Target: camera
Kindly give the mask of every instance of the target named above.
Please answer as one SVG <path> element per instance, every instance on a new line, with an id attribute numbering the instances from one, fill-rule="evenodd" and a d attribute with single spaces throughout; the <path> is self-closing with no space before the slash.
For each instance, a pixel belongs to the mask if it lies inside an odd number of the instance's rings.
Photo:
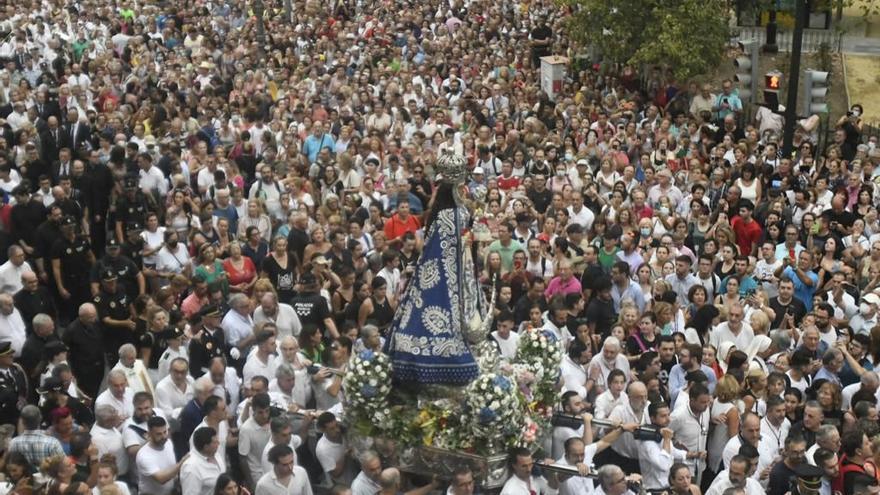
<path id="1" fill-rule="evenodd" d="M 639 493 L 641 490 L 641 482 L 632 480 L 627 480 L 626 484 L 628 490 L 633 492 L 634 493 Z"/>

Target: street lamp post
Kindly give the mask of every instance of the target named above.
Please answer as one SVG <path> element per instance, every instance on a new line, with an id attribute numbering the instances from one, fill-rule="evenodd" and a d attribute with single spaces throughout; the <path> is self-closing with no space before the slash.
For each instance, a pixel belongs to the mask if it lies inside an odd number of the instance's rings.
<path id="1" fill-rule="evenodd" d="M 265 41 L 265 33 L 264 18 L 265 8 L 262 0 L 255 0 L 253 6 L 253 11 L 256 16 L 257 28 L 257 40 L 260 54 L 262 55 L 264 51 Z"/>
<path id="2" fill-rule="evenodd" d="M 786 106 L 784 117 L 783 157 L 792 157 L 793 141 L 797 116 L 797 105 L 802 42 L 804 28 L 807 15 L 807 0 L 795 0 L 795 21 L 791 52 L 791 57 L 788 81 L 789 81 Z M 809 109 L 804 109 L 805 113 L 809 114 Z"/>
<path id="3" fill-rule="evenodd" d="M 769 17 L 766 29 L 766 41 L 763 47 L 763 51 L 766 53 L 778 53 L 777 36 L 778 31 L 777 14 L 778 2 L 774 2 L 769 11 Z"/>

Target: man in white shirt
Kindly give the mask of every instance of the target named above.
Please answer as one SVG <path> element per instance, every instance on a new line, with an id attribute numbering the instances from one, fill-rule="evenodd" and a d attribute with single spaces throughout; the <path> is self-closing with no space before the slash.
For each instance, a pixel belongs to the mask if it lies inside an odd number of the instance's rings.
<path id="1" fill-rule="evenodd" d="M 754 333 L 750 325 L 744 321 L 744 308 L 738 303 L 733 303 L 730 307 L 728 313 L 728 320 L 721 323 L 712 329 L 710 336 L 710 343 L 718 349 L 722 342 L 729 341 L 733 342 L 737 349 L 744 350 L 748 348 L 749 344 L 754 337 Z"/>
<path id="2" fill-rule="evenodd" d="M 11 245 L 8 250 L 8 260 L 0 266 L 0 293 L 4 293 L 12 295 L 16 293 L 23 287 L 22 276 L 24 273 L 33 271 L 29 263 L 25 260 L 25 254 L 23 248 L 18 245 Z"/>
<path id="3" fill-rule="evenodd" d="M 293 307 L 285 303 L 279 303 L 276 294 L 272 292 L 268 292 L 260 299 L 260 306 L 256 308 L 253 314 L 253 321 L 255 325 L 264 322 L 270 322 L 275 325 L 277 340 L 289 336 L 298 337 L 302 326 L 301 322 Z M 271 379 L 271 374 L 266 376 Z"/>
<path id="4" fill-rule="evenodd" d="M 312 495 L 311 485 L 306 471 L 303 467 L 295 465 L 294 451 L 287 445 L 277 445 L 269 451 L 268 457 L 273 466 L 272 471 L 268 472 L 261 477 L 257 484 L 255 493 L 262 495 Z M 359 494 L 353 490 L 356 495 Z"/>
<path id="5" fill-rule="evenodd" d="M 270 437 L 270 399 L 267 393 L 259 393 L 250 399 L 250 417 L 241 425 L 238 443 L 238 452 L 241 462 L 239 463 L 242 469 L 247 486 L 252 487 L 263 475 L 261 460 L 262 453 Z"/>
<path id="6" fill-rule="evenodd" d="M 158 407 L 164 414 L 168 418 L 172 418 L 172 430 L 176 430 L 176 420 L 179 416 L 181 411 L 192 398 L 194 393 L 193 386 L 194 379 L 189 375 L 187 359 L 179 358 L 175 358 L 171 362 L 169 367 L 170 371 L 169 375 L 162 379 L 156 386 L 156 400 Z"/>
<path id="7" fill-rule="evenodd" d="M 642 382 L 636 381 L 630 383 L 626 390 L 627 400 L 613 409 L 607 419 L 611 421 L 627 424 L 631 423 L 642 426 L 650 423 L 650 419 L 647 413 L 648 400 L 647 389 Z M 638 453 L 640 444 L 631 433 L 623 433 L 613 444 L 608 454 L 615 464 L 620 466 L 629 472 L 639 471 L 638 462 Z"/>
<path id="8" fill-rule="evenodd" d="M 765 443 L 761 434 L 763 422 L 759 416 L 752 412 L 746 412 L 741 419 L 740 434 L 729 439 L 722 452 L 722 459 L 723 465 L 729 467 L 733 458 L 737 455 L 742 453 L 741 449 L 743 445 L 747 445 L 755 449 L 758 454 L 758 460 L 755 471 L 751 476 L 758 482 L 769 482 L 769 473 L 776 455 L 769 443 Z"/>
<path id="9" fill-rule="evenodd" d="M 243 369 L 243 379 L 245 383 L 249 383 L 253 377 L 257 376 L 270 377 L 274 376 L 276 368 L 280 364 L 276 354 L 276 343 L 274 333 L 269 330 L 263 329 L 258 332 L 255 339 L 256 345 L 254 349 L 248 356 Z"/>
<path id="10" fill-rule="evenodd" d="M 378 482 L 382 469 L 381 461 L 377 453 L 373 451 L 365 451 L 359 457 L 361 470 L 351 485 L 351 490 L 353 495 L 375 495 L 381 490 Z"/>
<path id="11" fill-rule="evenodd" d="M 589 466 L 592 465 L 593 459 L 596 453 L 596 443 L 587 447 L 581 438 L 572 438 L 565 443 L 565 455 L 555 462 L 559 465 L 577 468 L 580 476 L 569 476 L 567 477 L 559 476 L 559 495 L 570 495 L 589 494 L 593 492 L 594 485 L 592 479 L 585 476 L 589 473 Z"/>
<path id="12" fill-rule="evenodd" d="M 702 472 L 706 467 L 705 463 L 707 452 L 707 442 L 709 429 L 710 415 L 708 410 L 712 397 L 708 390 L 707 386 L 701 383 L 694 383 L 688 390 L 688 402 L 685 407 L 679 408 L 672 414 L 669 428 L 674 430 L 676 441 L 687 450 L 689 459 L 685 461 L 691 470 L 696 483 L 699 483 Z M 684 400 L 683 396 L 678 400 Z"/>
<path id="13" fill-rule="evenodd" d="M 97 398 L 95 402 L 96 407 L 103 405 L 109 405 L 114 408 L 119 416 L 123 421 L 131 417 L 134 412 L 134 406 L 132 402 L 134 394 L 130 387 L 128 387 L 126 374 L 119 370 L 111 370 L 108 374 L 107 382 L 108 386 Z"/>
<path id="14" fill-rule="evenodd" d="M 183 462 L 180 471 L 180 480 L 182 493 L 189 495 L 212 495 L 218 478 L 223 471 L 217 457 L 218 449 L 220 445 L 217 432 L 214 428 L 206 426 L 197 428 L 193 435 L 193 442 L 194 448 Z"/>
<path id="15" fill-rule="evenodd" d="M 129 466 L 129 457 L 123 443 L 123 436 L 117 429 L 119 422 L 119 418 L 114 408 L 108 405 L 104 405 L 97 408 L 95 412 L 95 417 L 96 421 L 90 431 L 92 441 L 98 450 L 97 457 L 101 458 L 104 454 L 110 454 L 114 455 L 117 467 L 118 475 L 124 478 L 128 472 Z"/>
<path id="16" fill-rule="evenodd" d="M 2 293 L 0 296 L 0 342 L 9 342 L 13 350 L 15 358 L 21 357 L 21 352 L 26 340 L 26 327 L 19 310 L 15 307 L 12 295 L 8 293 Z"/>
<path id="17" fill-rule="evenodd" d="M 139 493 L 148 493 L 152 495 L 170 495 L 174 488 L 176 478 L 183 462 L 176 462 L 172 443 L 168 440 L 168 430 L 167 423 L 164 418 L 156 416 L 148 420 L 148 436 L 149 440 L 144 447 L 139 450 L 136 460 L 139 476 L 138 489 Z"/>
<path id="18" fill-rule="evenodd" d="M 169 278 L 176 274 L 180 274 L 189 275 L 192 270 L 192 263 L 188 252 L 185 246 L 179 242 L 179 238 L 177 232 L 173 230 L 167 230 L 164 235 L 164 245 L 157 254 L 157 264 L 156 269 L 162 277 Z"/>
<path id="19" fill-rule="evenodd" d="M 806 450 L 805 456 L 807 463 L 815 466 L 819 465 L 815 461 L 814 456 L 816 451 L 820 448 L 824 448 L 836 452 L 840 452 L 842 446 L 840 433 L 836 426 L 831 424 L 822 424 L 816 434 L 816 442 Z"/>
<path id="20" fill-rule="evenodd" d="M 326 476 L 335 484 L 350 485 L 356 471 L 353 459 L 348 454 L 348 446 L 344 437 L 341 424 L 332 412 L 323 412 L 317 419 L 317 430 L 323 433 L 315 448 L 316 456 Z"/>
<path id="21" fill-rule="evenodd" d="M 852 399 L 857 392 L 864 390 L 868 393 L 872 394 L 874 397 L 878 397 L 878 388 L 880 388 L 880 378 L 876 372 L 872 371 L 867 371 L 860 376 L 859 381 L 843 388 L 841 395 L 842 395 L 841 409 L 846 411 L 851 409 L 856 404 L 852 404 Z"/>
<path id="22" fill-rule="evenodd" d="M 148 152 L 143 152 L 138 155 L 139 178 L 139 188 L 147 195 L 158 194 L 159 198 L 165 198 L 168 192 L 168 183 L 162 171 L 157 167 L 153 165 L 153 158 Z"/>
<path id="23" fill-rule="evenodd" d="M 237 410 L 241 385 L 241 381 L 237 374 L 235 369 L 231 367 L 227 367 L 224 359 L 220 357 L 216 357 L 211 360 L 208 372 L 203 375 L 203 377 L 209 377 L 214 386 L 212 394 L 225 400 L 227 404 L 230 417 Z"/>
<path id="24" fill-rule="evenodd" d="M 509 463 L 511 467 L 512 474 L 502 488 L 501 495 L 522 495 L 526 494 L 543 495 L 556 495 L 558 491 L 558 481 L 555 473 L 550 473 L 549 477 L 539 476 L 537 477 L 532 475 L 532 470 L 534 466 L 534 462 L 530 451 L 524 448 L 516 448 L 510 453 Z M 546 462 L 552 464 L 553 460 L 549 458 Z"/>
<path id="25" fill-rule="evenodd" d="M 562 394 L 561 401 L 562 412 L 566 415 L 579 418 L 582 418 L 582 424 L 558 425 L 554 426 L 552 432 L 552 447 L 551 454 L 554 459 L 560 458 L 564 452 L 564 446 L 567 441 L 572 438 L 581 438 L 585 444 L 589 445 L 592 441 L 592 428 L 589 423 L 592 419 L 592 415 L 586 412 L 586 407 L 584 403 L 584 399 L 575 391 L 567 391 Z"/>
<path id="26" fill-rule="evenodd" d="M 782 260 L 776 258 L 776 245 L 772 242 L 767 241 L 762 244 L 760 250 L 761 257 L 757 262 L 752 276 L 760 283 L 766 295 L 768 301 L 773 298 L 778 296 L 778 290 L 777 288 L 778 280 L 774 275 L 776 270 L 782 265 Z"/>
<path id="27" fill-rule="evenodd" d="M 221 323 L 227 345 L 236 347 L 238 355 L 234 352 L 230 350 L 230 354 L 235 360 L 240 356 L 247 356 L 251 345 L 254 341 L 254 334 L 253 332 L 254 322 L 250 314 L 250 302 L 247 296 L 242 293 L 236 293 L 231 296 L 229 301 L 230 309 L 224 317 Z"/>
<path id="28" fill-rule="evenodd" d="M 595 219 L 594 213 L 584 205 L 582 194 L 576 190 L 572 191 L 571 200 L 571 205 L 567 209 L 570 217 L 569 224 L 577 224 L 581 226 L 585 232 L 589 232 Z"/>
<path id="29" fill-rule="evenodd" d="M 749 476 L 750 460 L 744 456 L 737 454 L 732 458 L 728 469 L 722 471 L 717 475 L 705 495 L 722 495 L 728 488 L 736 488 L 744 490 L 746 495 L 764 495 L 765 491 L 755 479 Z"/>
<path id="30" fill-rule="evenodd" d="M 520 335 L 512 330 L 515 324 L 515 319 L 513 314 L 508 310 L 503 310 L 495 317 L 496 325 L 496 330 L 491 333 L 492 338 L 496 343 L 500 352 L 501 357 L 509 361 L 513 360 L 516 354 Z"/>
<path id="31" fill-rule="evenodd" d="M 134 410 L 133 415 L 122 423 L 121 428 L 122 438 L 123 444 L 130 459 L 135 460 L 139 451 L 148 440 L 148 429 L 149 420 L 156 416 L 165 418 L 163 413 L 154 409 L 152 397 L 148 393 L 140 392 L 133 397 Z M 131 467 L 136 470 L 136 464 Z"/>
<path id="32" fill-rule="evenodd" d="M 303 438 L 307 438 L 308 430 L 311 425 L 313 417 L 308 411 L 303 414 L 304 420 L 299 422 L 302 426 L 299 430 L 298 434 L 294 434 L 290 415 L 283 414 L 275 417 L 270 420 L 270 439 L 265 446 L 261 456 L 261 466 L 264 473 L 271 471 L 272 466 L 268 459 L 268 453 L 275 445 L 288 445 L 295 452 L 303 443 Z"/>
<path id="33" fill-rule="evenodd" d="M 120 346 L 118 353 L 119 360 L 112 370 L 118 370 L 125 374 L 129 388 L 132 394 L 143 391 L 147 392 L 154 396 L 156 396 L 152 382 L 142 361 L 137 358 L 137 351 L 133 344 L 128 343 Z"/>
<path id="34" fill-rule="evenodd" d="M 619 466 L 612 464 L 607 464 L 598 469 L 597 473 L 596 488 L 593 495 L 635 495 L 628 487 L 627 481 L 640 481 L 641 477 L 638 473 L 626 476 L 624 472 Z"/>
<path id="35" fill-rule="evenodd" d="M 660 428 L 661 437 L 660 441 L 650 440 L 642 440 L 639 452 L 639 459 L 644 487 L 648 490 L 655 490 L 667 486 L 670 469 L 676 460 L 683 462 L 689 455 L 688 451 L 676 448 L 672 444 L 673 430 L 669 428 L 670 422 L 670 415 L 669 404 L 662 402 L 654 402 L 647 408 L 652 424 Z"/>
<path id="36" fill-rule="evenodd" d="M 383 268 L 377 273 L 376 277 L 382 277 L 386 282 L 386 291 L 388 299 L 392 299 L 397 296 L 400 289 L 401 276 L 399 268 L 400 262 L 400 254 L 395 250 L 386 250 L 382 255 Z"/>
<path id="37" fill-rule="evenodd" d="M 791 427 L 791 423 L 785 415 L 785 402 L 783 398 L 776 396 L 767 398 L 766 412 L 764 417 L 761 421 L 761 439 L 759 445 L 759 451 L 762 456 L 767 455 L 774 462 L 782 455 L 785 440 L 788 436 Z M 766 483 L 766 477 L 761 481 Z M 759 472 L 759 477 L 764 475 Z M 769 470 L 767 474 L 769 477 Z"/>

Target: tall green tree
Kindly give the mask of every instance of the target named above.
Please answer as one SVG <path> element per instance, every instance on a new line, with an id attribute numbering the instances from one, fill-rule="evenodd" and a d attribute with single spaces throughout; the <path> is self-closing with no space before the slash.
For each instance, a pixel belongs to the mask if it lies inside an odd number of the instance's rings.
<path id="1" fill-rule="evenodd" d="M 606 58 L 617 62 L 668 66 L 680 80 L 708 72 L 717 64 L 729 39 L 728 21 L 729 13 L 726 0 L 561 0 L 572 7 L 573 14 L 569 20 L 570 34 L 576 41 L 597 47 Z"/>

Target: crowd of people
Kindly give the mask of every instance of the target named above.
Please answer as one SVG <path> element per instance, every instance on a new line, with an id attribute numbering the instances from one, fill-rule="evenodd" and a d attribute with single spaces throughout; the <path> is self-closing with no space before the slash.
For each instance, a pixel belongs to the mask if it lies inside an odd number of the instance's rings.
<path id="1" fill-rule="evenodd" d="M 677 81 L 664 68 L 641 73 L 629 66 L 584 63 L 565 34 L 567 8 L 548 0 L 526 2 L 448 1 L 266 2 L 264 15 L 254 2 L 126 2 L 24 0 L 5 3 L 0 21 L 0 242 L 8 258 L 0 267 L 0 441 L 4 494 L 384 494 L 475 493 L 475 473 L 463 465 L 447 480 L 409 478 L 384 453 L 355 449 L 345 436 L 343 379 L 351 356 L 362 350 L 380 352 L 424 240 L 424 221 L 433 204 L 436 157 L 449 152 L 466 158 L 475 223 L 466 233 L 487 300 L 495 301 L 492 336 L 504 360 L 516 355 L 518 332 L 530 326 L 552 334 L 563 351 L 557 417 L 538 454 L 526 449 L 513 450 L 504 495 L 623 495 L 638 488 L 684 495 L 877 494 L 880 472 L 879 379 L 872 367 L 880 358 L 880 227 L 876 137 L 863 138 L 859 104 L 837 121 L 834 138 L 820 149 L 814 117 L 798 123 L 792 155 L 780 151 L 782 120 L 767 109 L 747 113 L 734 85 Z M 541 91 L 540 58 L 551 54 L 571 56 L 566 79 L 553 95 Z"/>

